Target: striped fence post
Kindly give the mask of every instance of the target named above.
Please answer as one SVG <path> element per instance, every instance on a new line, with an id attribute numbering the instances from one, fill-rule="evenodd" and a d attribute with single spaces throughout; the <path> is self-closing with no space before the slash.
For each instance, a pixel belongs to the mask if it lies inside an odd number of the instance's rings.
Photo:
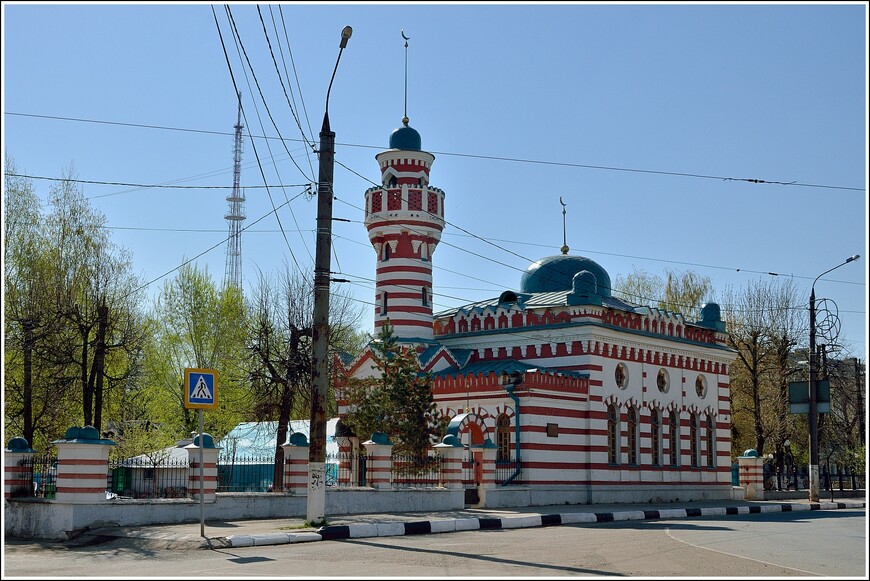
<path id="1" fill-rule="evenodd" d="M 28 465 L 35 451 L 30 448 L 26 439 L 22 437 L 16 437 L 11 440 L 4 451 L 4 498 L 14 497 L 33 496 L 32 469 Z"/>
<path id="2" fill-rule="evenodd" d="M 58 451 L 58 464 L 55 499 L 60 502 L 83 503 L 106 502 L 106 497 L 109 450 L 116 445 L 113 441 L 101 438 L 97 429 L 91 425 L 84 427 L 71 427 L 66 431 L 64 439 L 54 441 Z"/>
<path id="3" fill-rule="evenodd" d="M 219 453 L 221 448 L 216 446 L 211 435 L 203 432 L 202 437 L 203 444 L 202 451 L 202 502 L 215 502 L 218 476 L 217 463 Z M 194 500 L 200 501 L 200 435 L 197 433 L 192 444 L 184 447 L 188 451 L 190 462 L 190 467 L 188 479 L 188 492 Z"/>
<path id="4" fill-rule="evenodd" d="M 458 489 L 463 487 L 462 480 L 462 464 L 464 452 L 464 447 L 460 440 L 454 435 L 448 435 L 443 438 L 442 442 L 433 446 L 437 454 L 442 457 L 443 461 L 441 472 L 441 486 L 450 489 Z"/>
<path id="5" fill-rule="evenodd" d="M 745 451 L 743 455 L 738 458 L 740 486 L 745 489 L 745 500 L 763 500 L 764 494 L 763 458 L 759 457 L 757 451 L 751 449 Z"/>
<path id="6" fill-rule="evenodd" d="M 487 437 L 484 443 L 476 448 L 482 452 L 482 479 L 478 488 L 479 494 L 479 501 L 482 506 L 486 506 L 486 497 L 487 491 L 496 488 L 496 478 L 495 463 L 498 447 Z"/>
<path id="7" fill-rule="evenodd" d="M 287 443 L 282 445 L 285 463 L 284 470 L 284 490 L 295 495 L 307 495 L 308 487 L 309 444 L 305 435 L 300 432 L 294 432 L 289 438 Z"/>
<path id="8" fill-rule="evenodd" d="M 389 441 L 387 434 L 381 432 L 377 432 L 372 435 L 371 440 L 362 443 L 366 449 L 367 460 L 366 471 L 366 476 L 367 484 L 376 489 L 385 489 L 391 487 L 392 450 L 394 444 Z"/>

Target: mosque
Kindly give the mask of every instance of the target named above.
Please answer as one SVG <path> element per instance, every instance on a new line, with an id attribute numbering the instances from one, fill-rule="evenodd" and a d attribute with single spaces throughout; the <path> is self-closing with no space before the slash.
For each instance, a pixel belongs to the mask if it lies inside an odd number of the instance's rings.
<path id="1" fill-rule="evenodd" d="M 533 504 L 682 501 L 731 498 L 731 420 L 728 368 L 736 355 L 726 344 L 726 329 L 717 304 L 705 304 L 699 321 L 688 321 L 682 314 L 627 302 L 611 295 L 611 279 L 605 268 L 589 258 L 571 255 L 566 244 L 558 255 L 545 257 L 529 265 L 515 289 L 506 289 L 495 297 L 433 314 L 432 265 L 445 221 L 445 192 L 429 184 L 434 155 L 421 149 L 421 137 L 406 117 L 389 138 L 389 148 L 376 155 L 382 183 L 365 191 L 365 224 L 376 255 L 375 330 L 388 320 L 400 342 L 416 351 L 421 370 L 433 373 L 433 395 L 441 413 L 451 419 L 449 430 L 473 451 L 482 445 L 497 447 L 496 458 L 498 486 L 522 487 L 529 492 Z M 376 373 L 369 350 L 342 367 L 338 376 L 364 378 Z M 340 414 L 345 404 L 338 384 Z"/>

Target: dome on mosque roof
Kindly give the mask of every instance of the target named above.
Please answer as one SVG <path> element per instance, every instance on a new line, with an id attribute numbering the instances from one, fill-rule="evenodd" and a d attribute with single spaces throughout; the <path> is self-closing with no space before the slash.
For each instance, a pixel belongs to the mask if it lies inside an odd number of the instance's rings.
<path id="1" fill-rule="evenodd" d="M 421 151 L 421 136 L 417 131 L 408 125 L 408 117 L 403 117 L 403 126 L 394 130 L 390 135 L 389 146 L 391 149 L 410 150 Z"/>
<path id="2" fill-rule="evenodd" d="M 573 291 L 573 278 L 579 273 L 586 271 L 594 276 L 594 280 L 597 284 L 597 294 L 602 297 L 611 297 L 611 280 L 606 270 L 596 262 L 588 258 L 580 256 L 556 255 L 543 258 L 531 264 L 522 276 L 521 283 L 521 292 L 530 293 L 565 291 Z"/>

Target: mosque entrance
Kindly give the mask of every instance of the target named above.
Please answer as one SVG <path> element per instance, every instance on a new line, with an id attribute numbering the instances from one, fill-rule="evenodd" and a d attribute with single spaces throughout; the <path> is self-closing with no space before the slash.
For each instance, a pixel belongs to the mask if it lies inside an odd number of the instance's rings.
<path id="1" fill-rule="evenodd" d="M 480 503 L 480 496 L 479 489 L 483 481 L 483 450 L 479 447 L 484 444 L 484 427 L 480 418 L 471 413 L 464 413 L 454 417 L 448 426 L 447 433 L 454 435 L 464 444 L 464 450 L 462 476 L 462 480 L 465 491 L 465 505 L 476 505 Z"/>

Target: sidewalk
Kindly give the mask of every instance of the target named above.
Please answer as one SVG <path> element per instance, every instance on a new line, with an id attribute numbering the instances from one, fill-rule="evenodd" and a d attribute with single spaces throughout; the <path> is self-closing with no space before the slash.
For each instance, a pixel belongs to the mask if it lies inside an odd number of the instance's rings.
<path id="1" fill-rule="evenodd" d="M 306 527 L 304 517 L 205 522 L 203 538 L 200 522 L 130 527 L 104 527 L 87 531 L 74 540 L 72 544 L 90 544 L 99 540 L 122 538 L 144 545 L 177 548 L 195 548 L 206 549 L 271 545 L 355 538 L 431 534 L 461 531 L 554 526 L 569 524 L 588 524 L 626 520 L 648 520 L 736 515 L 773 512 L 816 510 L 866 509 L 866 498 L 844 498 L 811 503 L 807 500 L 741 501 L 724 500 L 679 503 L 564 505 L 496 509 L 470 509 L 430 513 L 408 512 L 327 516 L 327 525 L 319 528 Z"/>

